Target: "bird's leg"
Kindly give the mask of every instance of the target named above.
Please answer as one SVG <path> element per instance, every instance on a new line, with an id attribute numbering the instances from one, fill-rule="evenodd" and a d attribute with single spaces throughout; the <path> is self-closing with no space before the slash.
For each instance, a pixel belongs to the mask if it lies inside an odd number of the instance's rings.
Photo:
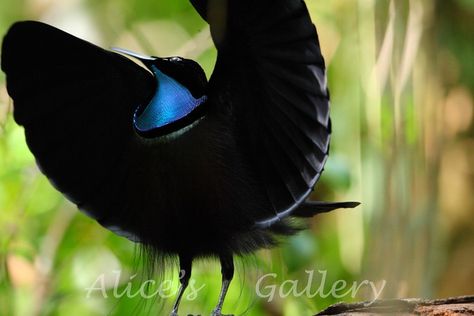
<path id="1" fill-rule="evenodd" d="M 191 274 L 192 266 L 192 259 L 186 258 L 188 257 L 179 256 L 180 266 L 179 278 L 180 280 L 180 285 L 176 300 L 173 306 L 172 312 L 171 312 L 170 316 L 178 316 L 178 310 L 181 299 L 188 285 Z"/>
<path id="2" fill-rule="evenodd" d="M 227 293 L 229 286 L 234 274 L 234 266 L 233 259 L 232 255 L 221 255 L 220 258 L 222 278 L 222 286 L 217 305 L 212 312 L 211 316 L 225 316 L 221 313 L 225 297 Z"/>

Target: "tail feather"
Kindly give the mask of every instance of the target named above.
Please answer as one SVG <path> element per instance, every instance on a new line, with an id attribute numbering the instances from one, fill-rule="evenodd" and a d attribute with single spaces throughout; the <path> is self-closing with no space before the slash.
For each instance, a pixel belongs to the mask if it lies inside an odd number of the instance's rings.
<path id="1" fill-rule="evenodd" d="M 303 217 L 305 218 L 314 216 L 321 213 L 326 213 L 332 211 L 336 209 L 345 208 L 354 208 L 361 204 L 358 202 L 334 202 L 312 201 L 306 201 L 297 208 L 292 212 L 291 216 L 298 217 Z"/>

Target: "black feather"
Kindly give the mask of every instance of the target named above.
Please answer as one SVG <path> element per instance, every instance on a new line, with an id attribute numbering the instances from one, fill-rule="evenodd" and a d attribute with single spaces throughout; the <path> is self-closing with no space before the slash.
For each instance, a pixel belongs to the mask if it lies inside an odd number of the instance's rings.
<path id="1" fill-rule="evenodd" d="M 306 201 L 296 208 L 292 214 L 292 216 L 299 217 L 312 217 L 318 214 L 325 213 L 332 211 L 336 209 L 347 208 L 354 208 L 361 204 L 358 202 L 333 202 L 311 201 Z"/>

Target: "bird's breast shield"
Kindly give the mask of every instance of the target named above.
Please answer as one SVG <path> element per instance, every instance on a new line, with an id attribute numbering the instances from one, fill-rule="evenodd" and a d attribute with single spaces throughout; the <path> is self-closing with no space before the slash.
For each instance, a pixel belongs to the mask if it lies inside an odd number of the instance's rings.
<path id="1" fill-rule="evenodd" d="M 152 64 L 150 68 L 153 73 L 156 80 L 156 91 L 149 103 L 138 107 L 134 115 L 134 127 L 139 132 L 147 132 L 159 129 L 182 119 L 189 115 L 206 101 L 207 97 L 204 95 L 199 98 L 195 98 L 191 93 L 189 89 L 175 79 L 161 71 L 156 65 Z"/>
<path id="2" fill-rule="evenodd" d="M 134 127 L 138 134 L 147 137 L 149 136 L 154 137 L 171 133 L 186 127 L 191 124 L 203 115 L 203 105 L 208 98 L 204 93 L 207 81 L 203 71 L 197 63 L 178 57 L 164 58 L 143 56 L 132 52 L 120 49 L 114 49 L 120 52 L 138 59 L 151 71 L 156 81 L 155 91 L 148 103 L 138 105 L 134 113 L 133 120 Z"/>

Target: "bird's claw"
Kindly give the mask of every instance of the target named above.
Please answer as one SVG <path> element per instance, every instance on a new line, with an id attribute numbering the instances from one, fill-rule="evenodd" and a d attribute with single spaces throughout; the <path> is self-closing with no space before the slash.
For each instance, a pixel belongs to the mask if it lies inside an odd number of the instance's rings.
<path id="1" fill-rule="evenodd" d="M 227 315 L 222 314 L 220 309 L 214 309 L 211 314 L 211 316 L 235 316 L 232 314 L 225 314 Z"/>

